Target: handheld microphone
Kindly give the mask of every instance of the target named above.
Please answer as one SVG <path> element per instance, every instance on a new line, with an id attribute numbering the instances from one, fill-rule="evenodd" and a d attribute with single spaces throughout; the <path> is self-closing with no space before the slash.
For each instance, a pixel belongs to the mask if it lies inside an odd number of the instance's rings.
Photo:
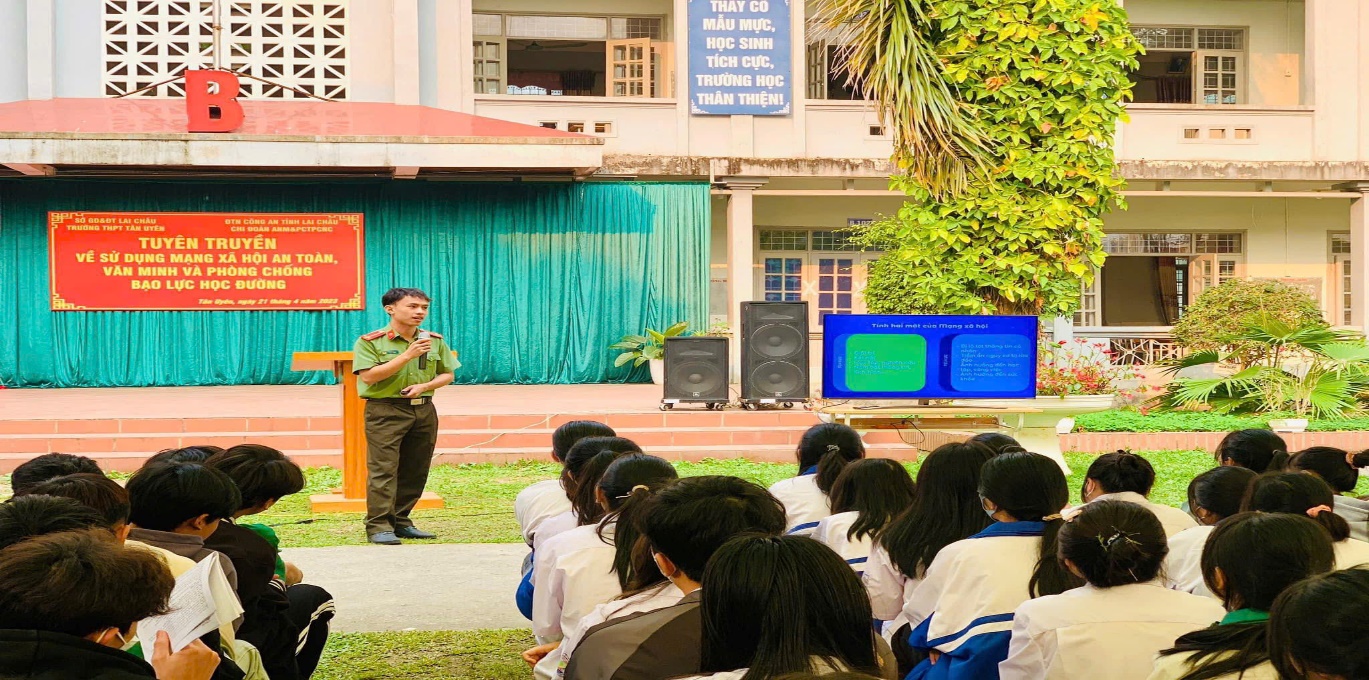
<path id="1" fill-rule="evenodd" d="M 418 366 L 420 370 L 426 370 L 427 364 L 428 353 L 426 352 L 418 358 Z M 431 338 L 431 333 L 425 330 L 419 332 L 416 337 L 416 340 L 427 340 Z"/>

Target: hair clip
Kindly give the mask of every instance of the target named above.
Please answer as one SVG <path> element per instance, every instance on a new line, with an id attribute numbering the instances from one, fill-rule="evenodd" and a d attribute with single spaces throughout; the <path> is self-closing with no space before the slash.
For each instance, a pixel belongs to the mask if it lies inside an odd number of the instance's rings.
<path id="1" fill-rule="evenodd" d="M 634 494 L 639 490 L 643 490 L 650 491 L 650 487 L 646 485 L 640 485 L 640 484 L 633 487 L 627 494 L 620 496 L 616 497 L 616 499 L 621 500 L 630 498 Z"/>
<path id="2" fill-rule="evenodd" d="M 1357 468 L 1355 460 L 1357 454 L 1353 452 L 1347 452 L 1346 457 L 1346 461 L 1349 466 L 1353 468 Z"/>
<path id="3" fill-rule="evenodd" d="M 826 451 L 829 453 L 838 453 L 841 449 L 839 445 L 833 444 L 828 444 L 826 447 Z"/>
<path id="4" fill-rule="evenodd" d="M 1140 545 L 1139 542 L 1135 541 L 1130 533 L 1114 529 L 1114 533 L 1110 536 L 1105 538 L 1099 534 L 1098 539 L 1100 546 L 1109 551 L 1119 540 L 1134 545 Z"/>
<path id="5" fill-rule="evenodd" d="M 1054 520 L 1063 519 L 1063 515 L 1060 513 L 1056 513 L 1043 517 L 1041 521 L 1045 522 L 1049 522 Z"/>
<path id="6" fill-rule="evenodd" d="M 1332 512 L 1332 507 L 1323 504 L 1308 509 L 1306 513 L 1309 517 L 1314 519 L 1324 512 Z"/>

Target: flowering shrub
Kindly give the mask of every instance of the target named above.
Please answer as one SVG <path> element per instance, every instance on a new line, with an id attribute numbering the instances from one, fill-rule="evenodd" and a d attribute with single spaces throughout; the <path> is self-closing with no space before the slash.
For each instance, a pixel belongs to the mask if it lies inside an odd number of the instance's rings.
<path id="1" fill-rule="evenodd" d="M 1063 341 L 1041 343 L 1038 362 L 1037 391 L 1039 396 L 1098 395 L 1117 394 L 1125 401 L 1141 390 L 1139 375 L 1132 367 L 1112 365 L 1110 358 L 1111 351 L 1087 343 Z"/>

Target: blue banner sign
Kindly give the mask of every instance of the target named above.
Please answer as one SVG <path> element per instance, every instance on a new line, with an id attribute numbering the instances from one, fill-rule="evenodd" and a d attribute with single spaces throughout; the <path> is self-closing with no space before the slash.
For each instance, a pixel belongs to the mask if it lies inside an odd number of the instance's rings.
<path id="1" fill-rule="evenodd" d="M 690 109 L 695 115 L 791 115 L 792 109 L 791 0 L 688 0 Z"/>

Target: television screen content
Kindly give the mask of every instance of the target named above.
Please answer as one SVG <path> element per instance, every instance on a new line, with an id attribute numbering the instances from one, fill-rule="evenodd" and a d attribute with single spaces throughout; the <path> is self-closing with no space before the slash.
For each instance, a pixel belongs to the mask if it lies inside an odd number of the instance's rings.
<path id="1" fill-rule="evenodd" d="M 1036 390 L 1038 319 L 1032 316 L 887 315 L 830 315 L 824 316 L 823 341 L 823 398 L 833 399 L 1033 398 Z"/>

